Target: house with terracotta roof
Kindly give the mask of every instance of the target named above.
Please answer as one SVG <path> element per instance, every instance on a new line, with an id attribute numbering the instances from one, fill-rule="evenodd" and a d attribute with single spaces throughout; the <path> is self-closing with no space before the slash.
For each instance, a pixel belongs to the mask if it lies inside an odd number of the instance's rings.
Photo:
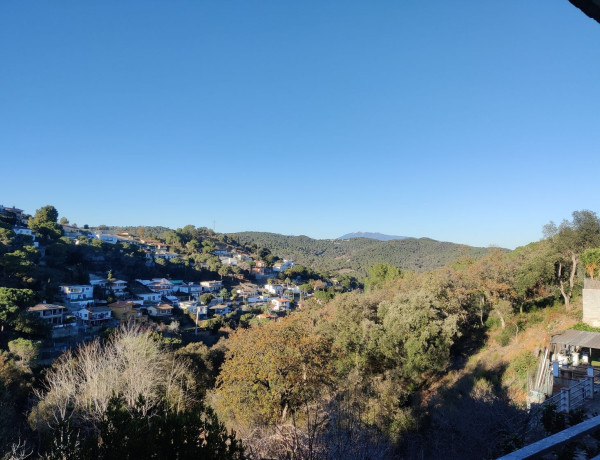
<path id="1" fill-rule="evenodd" d="M 64 316 L 66 311 L 66 307 L 60 305 L 52 304 L 41 303 L 27 309 L 27 312 L 32 315 L 40 318 L 49 324 L 55 325 L 59 324 L 63 324 Z"/>
<path id="2" fill-rule="evenodd" d="M 114 317 L 119 320 L 121 324 L 125 324 L 144 323 L 148 321 L 147 315 L 142 314 L 141 310 L 136 307 L 140 307 L 136 302 L 119 300 L 119 301 L 112 303 L 108 305 L 112 312 Z"/>
<path id="3" fill-rule="evenodd" d="M 120 300 L 113 303 L 108 304 L 108 308 L 112 311 L 112 315 L 117 319 L 120 320 L 129 313 L 136 307 L 139 305 L 131 301 L 126 301 Z"/>

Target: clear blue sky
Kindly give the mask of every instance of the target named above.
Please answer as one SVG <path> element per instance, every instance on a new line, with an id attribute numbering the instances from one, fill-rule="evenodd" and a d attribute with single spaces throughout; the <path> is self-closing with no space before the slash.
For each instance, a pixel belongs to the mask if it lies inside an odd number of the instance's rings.
<path id="1" fill-rule="evenodd" d="M 565 218 L 579 208 L 599 211 L 600 129 L 600 26 L 565 0 L 443 1 L 179 1 L 27 2 L 6 0 L 0 3 L 0 204 L 15 205 L 31 213 L 49 203 L 77 225 L 114 225 L 215 226 L 219 232 L 254 230 L 328 238 L 359 230 L 420 237 L 484 246 L 494 244 L 510 248 L 540 239 L 543 224 Z"/>

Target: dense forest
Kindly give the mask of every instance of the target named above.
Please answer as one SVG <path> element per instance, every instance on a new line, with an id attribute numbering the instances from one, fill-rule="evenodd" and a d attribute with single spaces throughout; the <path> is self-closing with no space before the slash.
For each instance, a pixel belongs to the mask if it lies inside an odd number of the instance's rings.
<path id="1" fill-rule="evenodd" d="M 84 276 L 103 257 L 115 268 L 130 258 L 136 260 L 135 250 L 122 247 L 111 257 L 111 249 L 100 245 L 101 255 L 88 245 L 82 254 L 61 238 L 55 215 L 36 214 L 29 223 L 46 247 L 46 257 L 12 233 L 8 222 L 0 230 L 0 319 L 3 324 L 0 357 L 0 446 L 6 458 L 228 458 L 370 459 L 403 458 L 495 458 L 530 441 L 527 412 L 512 390 L 522 387 L 536 360 L 535 350 L 522 348 L 520 341 L 530 331 L 549 330 L 561 315 L 577 321 L 583 276 L 597 276 L 600 265 L 600 221 L 592 211 L 576 211 L 569 220 L 546 226 L 544 239 L 512 251 L 488 250 L 477 257 L 456 247 L 455 258 L 437 269 L 408 271 L 397 264 L 372 262 L 361 289 L 333 294 L 331 300 L 315 297 L 304 302 L 302 308 L 276 321 L 253 324 L 224 324 L 214 334 L 213 344 L 181 340 L 168 340 L 157 331 L 133 328 L 107 332 L 93 341 L 67 352 L 50 365 L 37 362 L 31 346 L 45 334 L 21 313 L 54 284 L 47 279 Z M 514 343 L 520 351 L 512 360 L 497 356 L 494 362 L 475 359 L 479 354 L 494 347 L 505 352 Z M 173 243 L 192 251 L 196 238 L 189 232 L 174 231 Z M 357 241 L 365 252 L 371 241 Z"/>
<path id="2" fill-rule="evenodd" d="M 228 235 L 243 244 L 254 244 L 268 249 L 279 257 L 289 259 L 317 270 L 341 271 L 362 277 L 366 275 L 369 267 L 379 263 L 385 263 L 396 266 L 402 269 L 420 272 L 439 268 L 460 257 L 480 257 L 487 253 L 489 249 L 472 247 L 446 242 L 441 242 L 426 238 L 408 238 L 400 240 L 383 241 L 366 238 L 323 240 L 312 239 L 306 236 L 288 236 L 272 233 L 250 232 L 242 232 Z"/>

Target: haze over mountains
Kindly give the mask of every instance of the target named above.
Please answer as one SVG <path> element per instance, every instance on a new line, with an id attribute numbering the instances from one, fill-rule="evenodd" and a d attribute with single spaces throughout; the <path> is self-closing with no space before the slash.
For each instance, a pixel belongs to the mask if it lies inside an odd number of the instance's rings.
<path id="1" fill-rule="evenodd" d="M 388 235 L 376 232 L 361 232 L 357 232 L 349 233 L 337 238 L 338 239 L 343 239 L 364 238 L 368 238 L 377 240 L 381 241 L 398 240 L 409 238 L 405 236 L 400 236 Z"/>

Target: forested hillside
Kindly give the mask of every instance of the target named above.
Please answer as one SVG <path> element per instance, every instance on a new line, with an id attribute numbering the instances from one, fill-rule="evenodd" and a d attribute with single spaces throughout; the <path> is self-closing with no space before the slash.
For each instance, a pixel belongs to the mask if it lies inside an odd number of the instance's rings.
<path id="1" fill-rule="evenodd" d="M 61 264 L 80 264 L 79 277 L 94 267 L 102 254 L 114 266 L 136 267 L 139 256 L 135 247 L 73 244 L 61 236 L 53 208 L 38 210 L 30 225 L 47 250 L 44 258 L 6 225 L 0 225 L 0 264 L 1 268 L 0 305 L 0 448 L 7 458 L 135 458 L 339 459 L 343 458 L 474 459 L 497 457 L 552 431 L 545 423 L 532 433 L 523 401 L 528 378 L 549 335 L 575 324 L 581 316 L 581 287 L 585 276 L 600 276 L 600 220 L 594 212 L 579 211 L 559 225 L 548 224 L 545 239 L 511 251 L 491 250 L 477 259 L 467 252 L 449 265 L 422 272 L 403 271 L 387 263 L 370 266 L 364 289 L 303 298 L 297 309 L 256 321 L 221 321 L 201 332 L 208 342 L 150 326 L 103 331 L 102 336 L 62 355 L 53 364 L 36 360 L 45 333 L 24 312 L 49 291 L 50 283 L 40 277 L 62 273 Z M 165 238 L 193 253 L 204 244 L 206 251 L 215 245 L 198 239 L 198 228 L 172 230 Z M 359 251 L 368 249 L 372 241 L 363 240 Z"/>
<path id="2" fill-rule="evenodd" d="M 367 238 L 355 238 L 347 240 L 325 240 L 313 239 L 306 236 L 287 236 L 273 233 L 253 232 L 243 232 L 228 235 L 243 244 L 252 244 L 269 249 L 274 254 L 282 258 L 290 259 L 297 263 L 308 266 L 316 270 L 330 270 L 347 272 L 360 276 L 366 275 L 369 267 L 379 263 L 384 263 L 396 266 L 406 270 L 421 272 L 438 268 L 462 257 L 471 257 L 478 258 L 488 253 L 489 248 L 478 248 L 446 242 L 442 242 L 426 238 L 408 238 L 400 240 L 381 241 Z"/>

